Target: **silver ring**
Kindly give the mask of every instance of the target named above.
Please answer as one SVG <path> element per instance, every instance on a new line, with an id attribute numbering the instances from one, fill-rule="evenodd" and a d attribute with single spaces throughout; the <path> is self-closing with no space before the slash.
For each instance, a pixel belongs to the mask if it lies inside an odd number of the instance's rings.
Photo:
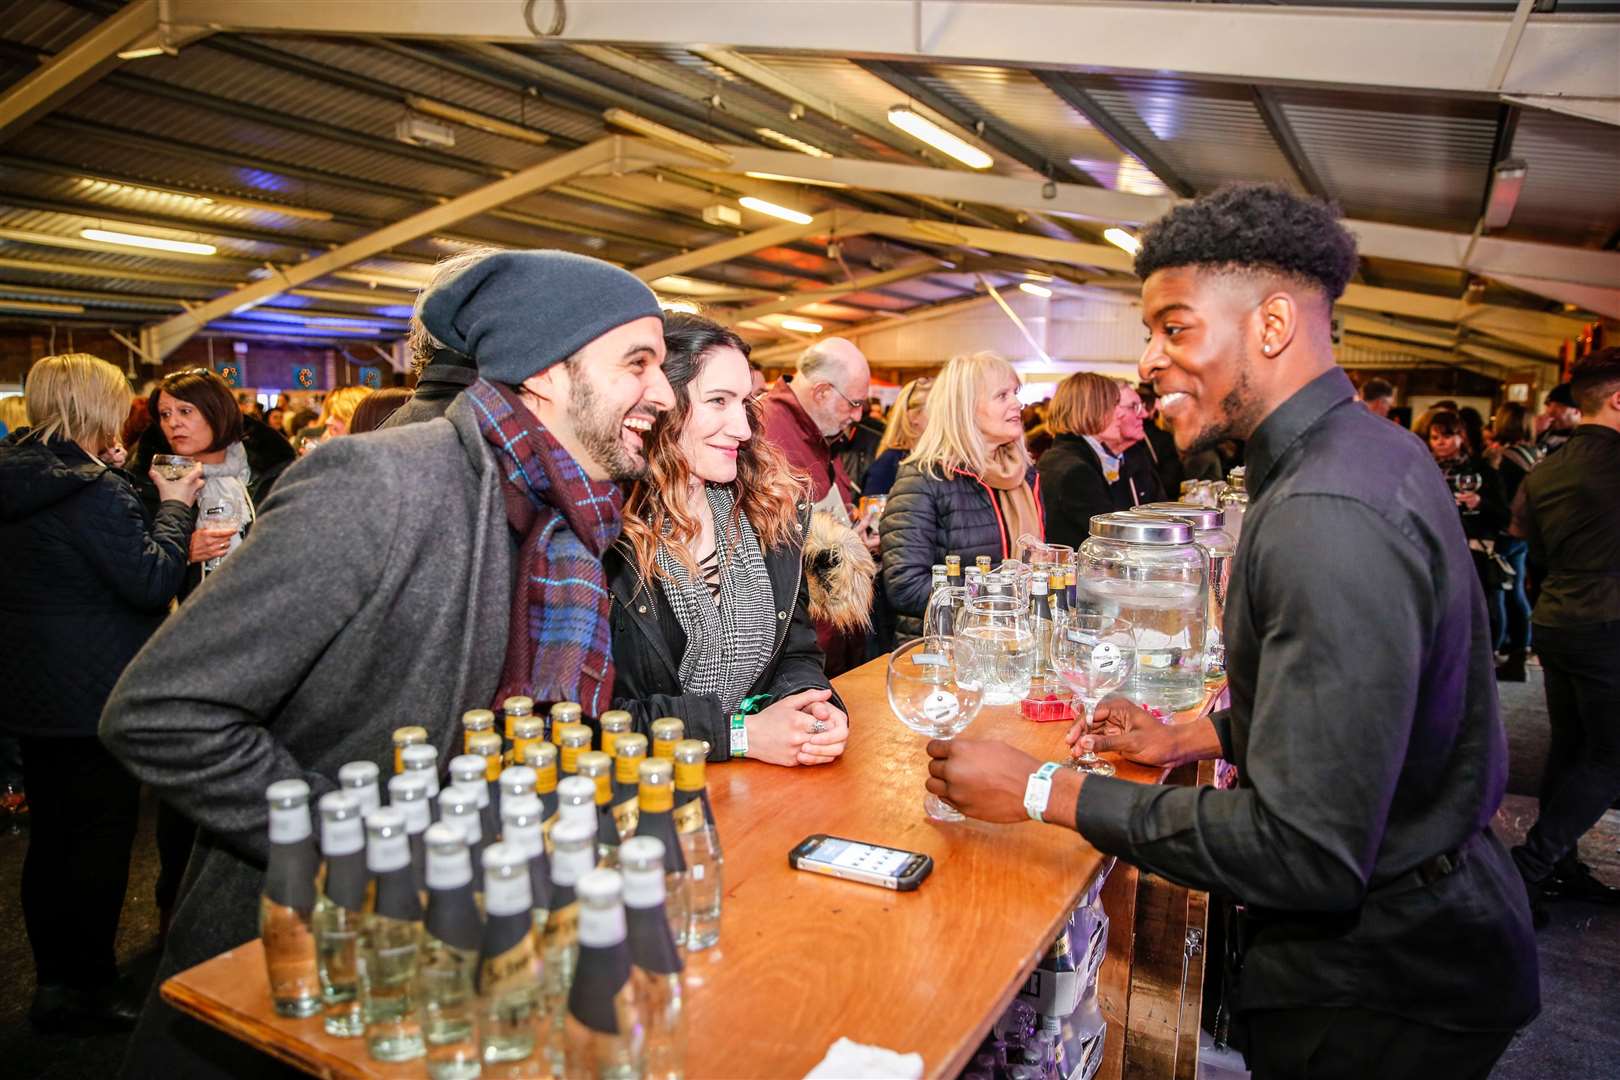
<path id="1" fill-rule="evenodd" d="M 810 732 L 813 734 L 821 734 L 828 730 L 828 726 L 825 721 L 819 719 L 815 719 L 810 726 Z"/>

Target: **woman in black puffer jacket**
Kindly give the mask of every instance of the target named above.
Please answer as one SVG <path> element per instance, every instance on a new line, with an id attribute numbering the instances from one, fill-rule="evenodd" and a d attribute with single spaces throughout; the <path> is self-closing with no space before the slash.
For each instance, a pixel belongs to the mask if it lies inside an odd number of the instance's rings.
<path id="1" fill-rule="evenodd" d="M 117 367 L 84 353 L 43 358 L 29 372 L 26 401 L 31 425 L 0 443 L 0 560 L 8 569 L 8 586 L 0 606 L 0 684 L 7 688 L 10 708 L 0 720 L 20 741 L 33 830 L 22 872 L 22 907 L 38 976 L 30 1019 L 41 1031 L 86 1032 L 132 1027 L 139 1003 L 117 980 L 114 945 L 138 817 L 139 785 L 101 745 L 96 731 L 105 701 L 124 668 L 162 621 L 185 572 L 195 499 L 204 481 L 199 468 L 176 482 L 153 477 L 160 500 L 150 525 L 130 481 L 97 458 L 115 442 L 129 410 L 130 389 Z"/>
<path id="2" fill-rule="evenodd" d="M 881 573 L 886 594 L 896 614 L 897 636 L 902 639 L 919 636 L 932 582 L 932 567 L 954 553 L 970 564 L 982 554 L 997 562 L 1010 557 L 1020 535 L 1045 538 L 1038 479 L 1025 447 L 1017 375 L 1010 363 L 993 353 L 982 352 L 953 358 L 938 376 L 930 396 L 927 424 L 914 452 L 901 466 L 880 524 Z"/>

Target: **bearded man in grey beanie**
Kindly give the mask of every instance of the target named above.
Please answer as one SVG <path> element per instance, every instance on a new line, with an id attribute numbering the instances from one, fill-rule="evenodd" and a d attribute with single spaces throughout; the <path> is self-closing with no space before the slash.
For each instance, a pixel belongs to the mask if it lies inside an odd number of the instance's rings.
<path id="1" fill-rule="evenodd" d="M 303 779 L 315 798 L 335 788 L 339 766 L 357 760 L 391 771 L 391 728 L 425 725 L 443 768 L 453 754 L 461 712 L 494 706 L 508 694 L 582 702 L 588 716 L 609 706 L 613 676 L 601 555 L 619 534 L 620 482 L 645 470 L 642 441 L 658 411 L 672 407 L 658 302 L 644 283 L 606 262 L 555 251 L 491 253 L 436 281 L 419 304 L 423 325 L 439 344 L 472 360 L 480 375 L 438 419 L 330 443 L 287 470 L 239 551 L 156 633 L 116 685 L 101 719 L 101 738 L 133 773 L 200 826 L 156 982 L 257 937 L 258 900 L 268 855 L 266 786 L 279 779 Z M 125 1077 L 263 1076 L 271 1061 L 160 1002 L 155 985 L 131 1043 Z"/>

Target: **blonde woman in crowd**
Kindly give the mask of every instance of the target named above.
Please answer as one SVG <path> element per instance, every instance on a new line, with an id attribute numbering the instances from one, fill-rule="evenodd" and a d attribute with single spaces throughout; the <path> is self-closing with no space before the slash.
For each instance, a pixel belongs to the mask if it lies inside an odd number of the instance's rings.
<path id="1" fill-rule="evenodd" d="M 41 358 L 27 374 L 27 431 L 0 444 L 0 561 L 8 568 L 4 643 L 0 647 L 0 679 L 12 707 L 0 711 L 0 729 L 19 738 L 31 816 L 31 838 L 22 869 L 21 900 L 38 982 L 29 1018 L 40 1031 L 82 1034 L 130 1029 L 140 1001 L 117 975 L 114 945 L 138 817 L 139 785 L 101 744 L 97 732 L 103 705 L 124 668 L 162 621 L 185 574 L 195 501 L 204 481 L 200 467 L 175 480 L 152 474 L 159 500 L 150 525 L 128 476 L 106 466 L 99 457 L 118 442 L 133 394 L 119 369 L 87 353 Z"/>
<path id="2" fill-rule="evenodd" d="M 916 445 L 927 420 L 927 403 L 934 381 L 933 377 L 923 377 L 907 383 L 900 391 L 890 412 L 882 439 L 878 446 L 875 459 L 864 477 L 861 495 L 866 496 L 888 495 L 893 485 L 901 462 Z"/>
<path id="3" fill-rule="evenodd" d="M 1018 375 L 1009 362 L 991 351 L 953 357 L 938 376 L 929 394 L 926 425 L 914 450 L 901 465 L 880 526 L 881 575 L 888 599 L 897 614 L 896 627 L 901 638 L 918 635 L 930 591 L 932 566 L 954 553 L 970 565 L 978 555 L 987 555 L 998 563 L 1010 555 L 1019 535 L 1045 536 L 1037 475 L 1025 445 Z"/>
<path id="4" fill-rule="evenodd" d="M 348 435 L 355 412 L 361 402 L 374 391 L 360 386 L 345 386 L 334 389 L 326 396 L 318 423 L 323 430 L 323 440 Z"/>

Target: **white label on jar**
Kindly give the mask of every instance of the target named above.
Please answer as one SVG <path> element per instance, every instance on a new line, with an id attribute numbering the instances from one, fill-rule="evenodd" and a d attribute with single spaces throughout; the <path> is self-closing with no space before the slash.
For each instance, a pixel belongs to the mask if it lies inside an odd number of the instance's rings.
<path id="1" fill-rule="evenodd" d="M 321 846 L 323 855 L 332 856 L 347 855 L 361 850 L 365 845 L 363 825 L 360 817 L 356 816 L 340 819 L 322 817 Z"/>
<path id="2" fill-rule="evenodd" d="M 920 711 L 929 722 L 936 724 L 943 724 L 955 718 L 960 712 L 960 704 L 956 695 L 943 690 L 934 690 L 923 700 Z"/>
<path id="3" fill-rule="evenodd" d="M 401 831 L 388 836 L 372 835 L 367 846 L 367 869 L 374 873 L 386 873 L 408 865 L 411 860 L 407 833 Z"/>
<path id="4" fill-rule="evenodd" d="M 532 896 L 528 875 L 524 872 L 518 872 L 509 877 L 503 877 L 497 874 L 485 872 L 485 906 L 488 914 L 494 916 L 510 915 L 529 911 L 532 905 Z"/>
<path id="5" fill-rule="evenodd" d="M 582 946 L 601 947 L 611 947 L 626 940 L 626 923 L 623 906 L 616 904 L 603 909 L 582 903 L 580 907 L 579 926 L 579 942 Z"/>
<path id="6" fill-rule="evenodd" d="M 627 906 L 640 909 L 650 908 L 663 903 L 666 897 L 664 875 L 661 869 L 650 870 L 633 870 L 626 868 L 622 872 L 624 901 Z"/>
<path id="7" fill-rule="evenodd" d="M 431 889 L 448 890 L 459 888 L 471 882 L 472 878 L 472 865 L 470 855 L 463 850 L 453 855 L 437 855 L 430 852 L 427 859 L 425 877 L 427 886 Z"/>
<path id="8" fill-rule="evenodd" d="M 293 808 L 271 808 L 269 812 L 269 839 L 272 844 L 284 844 L 295 843 L 309 837 L 312 833 L 310 816 L 307 804 L 302 804 Z"/>

